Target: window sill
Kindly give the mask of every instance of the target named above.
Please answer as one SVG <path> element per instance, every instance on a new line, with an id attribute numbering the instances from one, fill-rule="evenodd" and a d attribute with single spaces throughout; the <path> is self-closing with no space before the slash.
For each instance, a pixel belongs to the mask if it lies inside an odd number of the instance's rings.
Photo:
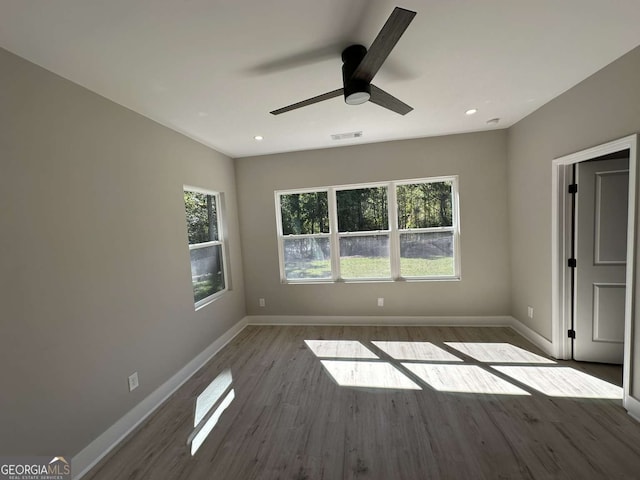
<path id="1" fill-rule="evenodd" d="M 203 308 L 207 306 L 221 298 L 230 290 L 224 289 L 206 298 L 201 300 L 194 304 L 195 311 L 198 311 Z"/>
<path id="2" fill-rule="evenodd" d="M 285 285 L 322 285 L 331 284 L 378 283 L 407 283 L 430 282 L 452 282 L 461 281 L 461 276 L 453 276 L 451 277 L 416 277 L 393 279 L 339 279 L 335 281 L 331 279 L 323 280 L 319 279 L 301 280 L 282 280 L 281 283 Z"/>

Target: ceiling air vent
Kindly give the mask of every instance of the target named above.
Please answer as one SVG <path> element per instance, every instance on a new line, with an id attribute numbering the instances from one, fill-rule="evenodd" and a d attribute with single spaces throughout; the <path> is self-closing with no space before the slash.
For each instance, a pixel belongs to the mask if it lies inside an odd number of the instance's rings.
<path id="1" fill-rule="evenodd" d="M 352 132 L 336 134 L 331 134 L 331 138 L 334 140 L 339 140 L 362 137 L 363 133 L 362 131 L 358 131 L 356 132 Z"/>

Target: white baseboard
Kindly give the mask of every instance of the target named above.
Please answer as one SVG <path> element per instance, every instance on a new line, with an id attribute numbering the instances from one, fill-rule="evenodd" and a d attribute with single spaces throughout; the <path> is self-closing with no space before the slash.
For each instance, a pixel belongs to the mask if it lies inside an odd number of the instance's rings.
<path id="1" fill-rule="evenodd" d="M 210 345 L 179 371 L 110 427 L 76 455 L 72 459 L 73 480 L 77 480 L 81 478 L 115 447 L 132 431 L 151 414 L 170 396 L 248 325 L 248 317 L 244 317 Z"/>
<path id="2" fill-rule="evenodd" d="M 626 396 L 624 400 L 624 406 L 628 414 L 637 421 L 640 422 L 640 401 L 632 396 Z"/>
<path id="3" fill-rule="evenodd" d="M 553 343 L 521 322 L 514 317 L 511 317 L 511 322 L 510 326 L 517 332 L 542 350 L 547 354 L 555 358 L 554 352 Z"/>
<path id="4" fill-rule="evenodd" d="M 251 315 L 247 317 L 249 325 L 314 325 L 321 326 L 325 325 L 364 326 L 463 326 L 467 327 L 512 326 L 513 317 L 507 316 L 381 316 L 315 316 L 293 315 Z"/>

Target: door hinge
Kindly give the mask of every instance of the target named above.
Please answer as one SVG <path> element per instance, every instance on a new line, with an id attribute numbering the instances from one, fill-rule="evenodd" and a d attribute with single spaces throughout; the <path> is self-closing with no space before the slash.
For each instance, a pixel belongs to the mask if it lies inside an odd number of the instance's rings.
<path id="1" fill-rule="evenodd" d="M 576 184 L 572 184 L 568 185 L 568 193 L 571 194 L 576 194 L 578 190 L 578 185 Z"/>
<path id="2" fill-rule="evenodd" d="M 575 258 L 572 258 L 568 259 L 568 267 L 572 268 L 576 268 L 577 266 L 577 262 Z"/>
<path id="3" fill-rule="evenodd" d="M 571 329 L 569 330 L 568 331 L 568 338 L 574 339 L 576 338 L 575 334 L 575 330 Z"/>

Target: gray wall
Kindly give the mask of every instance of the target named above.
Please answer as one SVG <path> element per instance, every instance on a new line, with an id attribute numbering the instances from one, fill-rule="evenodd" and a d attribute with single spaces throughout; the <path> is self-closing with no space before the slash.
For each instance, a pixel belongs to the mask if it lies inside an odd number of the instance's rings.
<path id="1" fill-rule="evenodd" d="M 5 454 L 62 454 L 72 457 L 245 315 L 233 160 L 0 49 L 0 328 L 0 453 Z M 186 184 L 224 191 L 228 207 L 231 267 L 235 290 L 199 311 L 194 312 L 182 188 Z M 129 394 L 126 377 L 138 370 L 141 387 Z"/>
<path id="2" fill-rule="evenodd" d="M 247 308 L 249 315 L 305 315 L 478 316 L 509 315 L 509 292 L 508 241 L 506 195 L 506 131 L 497 131 L 308 151 L 237 159 L 236 168 L 244 259 Z M 461 226 L 461 281 L 360 283 L 315 285 L 281 284 L 279 278 L 274 195 L 275 190 L 436 176 L 459 175 Z M 385 297 L 385 306 L 381 308 L 376 305 L 377 297 Z M 259 297 L 266 298 L 266 308 L 257 307 Z"/>
<path id="3" fill-rule="evenodd" d="M 551 340 L 551 185 L 552 159 L 626 136 L 640 131 L 640 48 L 637 48 L 547 104 L 509 129 L 508 148 L 509 223 L 511 243 L 512 315 L 545 337 Z M 536 313 L 533 320 L 529 320 L 526 313 L 527 305 L 533 305 Z M 640 385 L 640 369 L 636 369 L 634 385 Z M 635 338 L 635 351 L 640 351 L 640 339 Z M 636 295 L 636 311 L 640 305 L 640 295 Z M 635 390 L 635 396 L 640 398 L 640 391 Z M 639 364 L 636 356 L 633 364 Z"/>

